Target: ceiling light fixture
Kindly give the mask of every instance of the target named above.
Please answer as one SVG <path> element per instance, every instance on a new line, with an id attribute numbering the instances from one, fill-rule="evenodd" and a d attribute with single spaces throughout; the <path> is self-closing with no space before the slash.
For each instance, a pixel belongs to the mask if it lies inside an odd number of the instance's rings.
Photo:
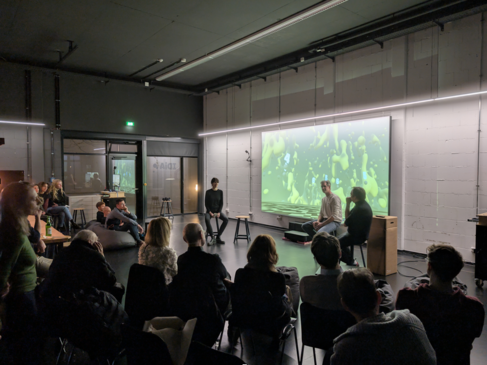
<path id="1" fill-rule="evenodd" d="M 229 44 L 196 59 L 184 65 L 162 74 L 155 78 L 157 81 L 161 81 L 197 66 L 256 41 L 274 33 L 303 21 L 334 7 L 340 5 L 349 0 L 331 0 L 329 1 L 323 1 L 302 11 L 292 15 L 271 25 Z"/>
<path id="2" fill-rule="evenodd" d="M 457 98 L 462 98 L 472 96 L 477 96 L 487 94 L 487 91 L 480 91 L 482 92 L 477 92 L 444 97 L 427 99 L 418 101 L 396 104 L 379 107 L 358 110 L 346 112 L 330 114 L 321 116 L 304 118 L 281 122 L 261 125 L 238 128 L 214 132 L 201 133 L 197 135 L 201 137 L 206 136 L 250 130 L 258 129 L 295 123 L 305 121 L 324 119 L 368 112 L 384 110 L 410 106 L 447 100 Z"/>
<path id="3" fill-rule="evenodd" d="M 39 126 L 45 126 L 45 124 L 43 123 L 24 122 L 6 121 L 4 121 L 0 120 L 0 124 L 9 124 L 22 125 Z"/>

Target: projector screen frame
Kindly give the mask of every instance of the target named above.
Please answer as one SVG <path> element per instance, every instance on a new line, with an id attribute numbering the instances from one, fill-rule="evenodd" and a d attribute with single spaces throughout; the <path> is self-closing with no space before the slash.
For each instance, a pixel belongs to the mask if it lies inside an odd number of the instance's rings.
<path id="1" fill-rule="evenodd" d="M 338 122 L 335 122 L 316 124 L 305 126 L 300 126 L 298 125 L 284 129 L 279 126 L 279 130 L 273 131 L 274 130 L 261 131 L 261 138 L 262 142 L 264 133 L 270 133 L 279 131 L 283 131 L 295 129 L 328 125 L 340 124 L 345 123 L 351 123 L 370 120 L 376 119 L 387 118 L 388 129 L 389 137 L 388 135 L 389 150 L 387 155 L 388 159 L 388 193 L 387 216 L 391 215 L 390 214 L 391 206 L 391 173 L 392 163 L 391 159 L 392 151 L 391 145 L 392 145 L 392 115 L 383 116 L 362 118 L 346 120 Z M 305 220 L 310 218 L 303 217 L 299 217 L 295 215 L 291 215 L 284 213 L 280 212 L 271 212 L 262 210 L 262 202 L 263 204 L 262 195 L 263 184 L 261 187 L 261 209 L 262 213 L 274 214 L 274 215 Z M 264 144 L 262 143 L 261 159 L 264 149 Z M 261 171 L 261 184 L 262 184 L 263 180 L 263 174 Z M 344 223 L 345 217 L 343 217 L 342 224 Z"/>

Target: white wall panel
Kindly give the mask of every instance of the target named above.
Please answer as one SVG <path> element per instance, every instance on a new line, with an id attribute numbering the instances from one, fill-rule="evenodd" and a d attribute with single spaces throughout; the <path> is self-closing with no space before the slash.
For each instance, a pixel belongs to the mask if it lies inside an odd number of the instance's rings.
<path id="1" fill-rule="evenodd" d="M 480 86 L 480 76 L 487 65 L 487 32 L 481 33 L 480 14 L 447 24 L 443 33 L 436 27 L 385 42 L 383 49 L 376 45 L 335 57 L 335 63 L 328 59 L 300 68 L 298 74 L 292 70 L 261 80 L 230 89 L 225 96 L 213 94 L 207 98 L 206 112 L 212 116 L 212 128 L 223 128 L 229 120 L 229 128 L 245 125 L 249 118 L 252 126 L 318 115 L 477 91 Z M 427 246 L 433 243 L 448 243 L 457 247 L 468 261 L 475 261 L 470 249 L 474 244 L 475 226 L 466 221 L 477 213 L 477 175 L 480 179 L 479 196 L 479 211 L 487 211 L 487 134 L 481 132 L 480 147 L 478 143 L 479 115 L 479 97 L 472 97 L 411 107 L 319 121 L 316 123 L 328 123 L 390 115 L 392 120 L 391 137 L 391 190 L 390 213 L 399 218 L 398 245 L 400 249 L 424 253 Z M 248 132 L 228 135 L 228 166 L 226 170 L 226 136 L 208 138 L 208 176 L 215 174 L 228 175 L 229 206 L 232 215 L 253 212 L 252 221 L 285 228 L 292 219 L 261 212 L 261 129 Z M 482 104 L 481 129 L 487 131 L 487 100 Z M 251 150 L 252 164 L 246 162 L 245 149 Z M 487 91 L 486 79 L 481 87 Z M 302 127 L 313 122 L 297 124 Z M 484 41 L 484 55 L 480 53 Z M 477 170 L 478 162 L 480 166 L 479 176 Z"/>

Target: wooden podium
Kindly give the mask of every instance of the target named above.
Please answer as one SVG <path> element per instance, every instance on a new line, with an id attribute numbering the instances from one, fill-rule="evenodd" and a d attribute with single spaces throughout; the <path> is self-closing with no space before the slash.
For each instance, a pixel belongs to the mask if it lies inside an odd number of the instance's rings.
<path id="1" fill-rule="evenodd" d="M 367 242 L 367 268 L 376 274 L 385 276 L 393 274 L 397 272 L 397 217 L 393 216 L 374 216 L 372 222 L 369 238 Z"/>

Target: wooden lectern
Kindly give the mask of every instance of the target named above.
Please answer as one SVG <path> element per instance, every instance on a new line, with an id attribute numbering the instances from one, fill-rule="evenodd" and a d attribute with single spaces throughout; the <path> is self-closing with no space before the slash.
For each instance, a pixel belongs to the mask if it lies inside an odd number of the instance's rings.
<path id="1" fill-rule="evenodd" d="M 369 238 L 367 242 L 367 268 L 376 274 L 385 276 L 393 274 L 397 272 L 397 217 L 393 216 L 374 216 L 372 222 Z"/>

